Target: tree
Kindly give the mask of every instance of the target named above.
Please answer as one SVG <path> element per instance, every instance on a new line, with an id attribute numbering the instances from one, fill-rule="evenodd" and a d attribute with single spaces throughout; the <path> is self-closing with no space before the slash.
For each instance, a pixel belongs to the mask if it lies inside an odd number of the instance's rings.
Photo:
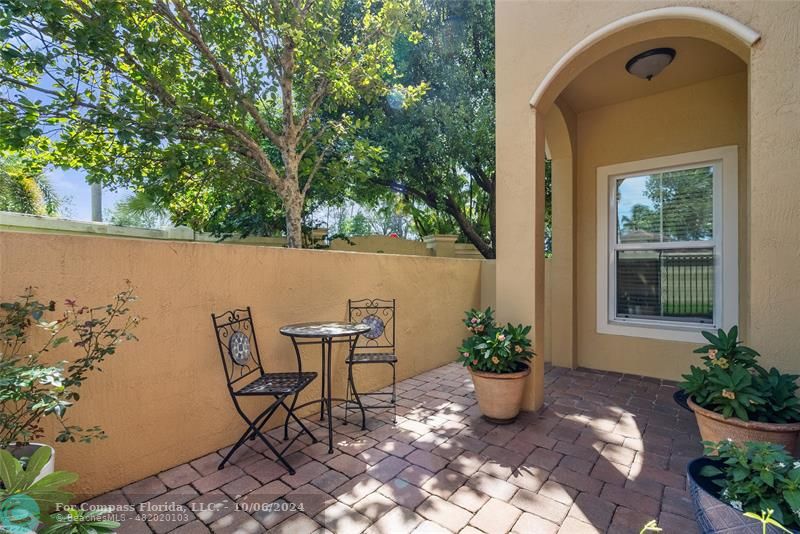
<path id="1" fill-rule="evenodd" d="M 647 176 L 644 183 L 643 194 L 648 204 L 637 203 L 632 206 L 629 212 L 620 217 L 620 228 L 623 233 L 632 235 L 627 236 L 628 240 L 635 239 L 674 241 L 687 241 L 707 239 L 711 238 L 713 233 L 713 174 L 710 167 L 655 173 Z"/>
<path id="2" fill-rule="evenodd" d="M 123 226 L 139 227 L 156 229 L 169 225 L 170 221 L 168 212 L 158 200 L 154 199 L 143 192 L 137 192 L 124 199 L 117 202 L 111 211 L 108 218 L 112 224 Z"/>
<path id="3" fill-rule="evenodd" d="M 414 217 L 421 231 L 443 224 L 453 226 L 443 219 L 452 219 L 463 234 L 487 258 L 495 257 L 496 229 L 494 20 L 494 6 L 491 0 L 456 2 L 445 0 L 427 0 L 429 15 L 422 29 L 423 39 L 418 46 L 410 47 L 400 40 L 396 53 L 398 66 L 404 74 L 403 83 L 411 85 L 427 81 L 429 88 L 422 100 L 411 107 L 401 107 L 389 99 L 367 134 L 370 142 L 383 147 L 385 156 L 380 174 L 370 181 L 404 194 L 434 211 L 427 214 L 418 207 Z"/>
<path id="4" fill-rule="evenodd" d="M 0 96 L 0 148 L 28 151 L 48 163 L 87 170 L 90 181 L 128 185 L 164 199 L 172 212 L 193 214 L 193 208 L 230 187 L 244 190 L 243 182 L 271 190 L 281 200 L 289 247 L 301 247 L 301 219 L 305 200 L 330 151 L 359 124 L 350 113 L 332 114 L 332 110 L 373 102 L 388 95 L 411 103 L 424 89 L 424 85 L 399 85 L 393 59 L 393 42 L 402 34 L 414 42 L 419 0 L 110 0 L 6 0 L 0 8 L 0 34 L 5 38 L 0 51 L 0 81 L 5 89 Z"/>
<path id="5" fill-rule="evenodd" d="M 0 159 L 0 211 L 6 211 L 39 215 L 57 216 L 61 201 L 47 178 L 41 171 L 33 172 L 18 159 L 12 158 Z"/>

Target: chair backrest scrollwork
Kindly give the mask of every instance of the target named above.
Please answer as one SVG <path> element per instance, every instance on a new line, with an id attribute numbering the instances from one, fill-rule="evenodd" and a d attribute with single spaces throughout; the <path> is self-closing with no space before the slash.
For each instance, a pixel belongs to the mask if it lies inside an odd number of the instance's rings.
<path id="1" fill-rule="evenodd" d="M 374 299 L 362 299 L 358 300 L 348 299 L 348 318 L 350 322 L 367 324 L 371 329 L 360 336 L 355 351 L 360 352 L 373 352 L 377 351 L 395 353 L 396 329 L 396 300 Z"/>
<path id="2" fill-rule="evenodd" d="M 252 318 L 250 307 L 244 309 L 234 309 L 218 315 L 211 313 L 212 318 L 229 388 L 233 390 L 237 383 L 254 374 L 263 375 L 264 373 Z"/>

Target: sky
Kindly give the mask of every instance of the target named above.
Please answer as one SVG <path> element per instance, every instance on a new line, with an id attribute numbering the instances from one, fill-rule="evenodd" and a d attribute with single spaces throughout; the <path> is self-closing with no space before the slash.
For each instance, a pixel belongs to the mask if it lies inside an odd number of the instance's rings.
<path id="1" fill-rule="evenodd" d="M 91 191 L 90 186 L 85 179 L 85 175 L 82 171 L 51 169 L 47 174 L 53 187 L 59 196 L 64 202 L 61 217 L 74 220 L 91 221 Z M 103 190 L 102 200 L 104 219 L 106 219 L 107 213 L 116 203 L 130 195 L 131 191 L 124 188 L 119 188 L 115 191 L 108 189 Z"/>
<path id="2" fill-rule="evenodd" d="M 630 217 L 634 206 L 638 204 L 653 208 L 654 205 L 652 201 L 647 195 L 646 189 L 649 175 L 639 176 L 626 178 L 618 182 L 618 186 L 619 198 L 617 208 L 617 212 L 620 219 L 625 216 Z"/>

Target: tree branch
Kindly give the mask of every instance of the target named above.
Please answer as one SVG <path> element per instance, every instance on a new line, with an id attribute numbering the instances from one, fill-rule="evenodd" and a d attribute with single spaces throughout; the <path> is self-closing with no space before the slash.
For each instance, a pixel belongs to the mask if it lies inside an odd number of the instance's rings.
<path id="1" fill-rule="evenodd" d="M 284 139 L 271 128 L 254 104 L 246 95 L 229 71 L 211 51 L 199 31 L 196 27 L 190 13 L 184 4 L 179 0 L 171 0 L 178 12 L 178 17 L 175 16 L 163 0 L 156 0 L 155 4 L 158 12 L 163 16 L 166 21 L 199 50 L 202 55 L 211 65 L 223 86 L 232 91 L 238 102 L 253 119 L 261 132 L 279 149 L 284 149 Z"/>

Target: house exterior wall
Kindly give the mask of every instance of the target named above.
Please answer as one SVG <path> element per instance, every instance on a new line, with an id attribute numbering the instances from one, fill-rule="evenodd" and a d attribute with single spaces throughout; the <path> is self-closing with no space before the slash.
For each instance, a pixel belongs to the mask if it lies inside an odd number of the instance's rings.
<path id="1" fill-rule="evenodd" d="M 60 308 L 67 297 L 85 305 L 105 305 L 129 278 L 139 298 L 133 308 L 144 320 L 135 332 L 140 341 L 125 344 L 82 389 L 80 402 L 67 412 L 71 423 L 86 428 L 100 424 L 110 437 L 90 444 L 55 444 L 57 469 L 79 472 L 80 479 L 73 492 L 80 498 L 111 490 L 232 444 L 245 429 L 229 397 L 209 313 L 251 305 L 262 355 L 268 372 L 297 368 L 290 340 L 278 334 L 278 327 L 293 322 L 346 319 L 348 298 L 397 298 L 398 381 L 453 361 L 466 332 L 462 323 L 464 310 L 480 306 L 481 261 L 445 258 L 288 249 L 240 245 L 0 231 L 0 302 L 13 299 L 29 286 L 35 286 L 42 300 L 54 300 Z M 364 366 L 354 371 L 361 391 L 375 390 L 391 382 L 389 366 Z M 342 345 L 334 349 L 333 396 L 344 396 L 346 372 Z M 319 347 L 305 348 L 304 369 L 320 372 Z M 318 379 L 300 396 L 300 402 L 320 395 Z M 52 356 L 53 362 L 72 356 L 63 344 Z M 266 406 L 263 398 L 248 405 L 258 413 Z M 50 420 L 46 442 L 53 443 L 54 429 Z"/>
<path id="2" fill-rule="evenodd" d="M 748 104 L 743 135 L 740 112 L 732 130 L 692 141 L 694 146 L 747 145 L 739 175 L 746 177 L 740 201 L 740 221 L 745 230 L 740 241 L 740 272 L 742 304 L 739 315 L 745 341 L 764 354 L 763 362 L 791 372 L 800 370 L 794 341 L 800 315 L 800 231 L 800 187 L 796 179 L 800 161 L 800 69 L 795 59 L 800 48 L 800 3 L 785 1 L 750 1 L 656 2 L 598 1 L 526 2 L 515 0 L 498 0 L 496 20 L 497 70 L 498 247 L 497 282 L 498 309 L 502 319 L 529 323 L 536 317 L 534 304 L 538 282 L 533 270 L 537 244 L 530 234 L 537 216 L 535 175 L 542 162 L 543 117 L 529 105 L 532 94 L 559 59 L 588 35 L 624 17 L 650 9 L 672 6 L 698 6 L 725 14 L 761 33 L 761 39 L 748 49 L 718 28 L 703 28 L 698 22 L 670 21 L 626 30 L 625 42 L 617 35 L 609 37 L 587 53 L 593 61 L 636 38 L 643 41 L 661 36 L 697 36 L 703 32 L 716 43 L 726 45 L 748 63 L 746 93 L 730 94 L 712 105 L 737 110 L 745 94 Z M 577 230 L 577 264 L 593 264 L 575 273 L 579 337 L 577 363 L 659 377 L 676 378 L 687 368 L 689 344 L 635 341 L 616 336 L 593 335 L 595 289 L 591 272 L 596 261 L 588 228 Z M 591 179 L 596 167 L 613 159 L 598 152 L 611 149 L 615 161 L 635 160 L 634 153 L 663 153 L 662 148 L 646 145 L 659 139 L 637 139 L 638 148 L 621 154 L 619 144 L 603 143 L 581 148 L 581 141 L 598 134 L 597 126 L 609 126 L 601 135 L 614 135 L 615 129 L 625 129 L 624 123 L 610 124 L 609 110 L 594 111 L 594 125 L 584 116 L 577 144 L 579 173 L 575 199 L 588 210 L 577 222 L 583 226 L 594 213 Z M 665 133 L 665 149 L 680 152 L 679 131 Z M 599 343 L 599 355 L 589 355 Z M 594 161 L 581 161 L 581 154 Z"/>
<path id="3" fill-rule="evenodd" d="M 586 367 L 677 379 L 698 357 L 691 352 L 698 344 L 613 335 L 601 335 L 596 332 L 597 272 L 597 228 L 596 169 L 601 166 L 728 145 L 739 145 L 739 184 L 747 184 L 745 159 L 747 139 L 746 116 L 746 72 L 724 77 L 666 92 L 588 111 L 578 115 L 576 211 L 577 270 L 577 365 Z M 740 260 L 746 262 L 745 233 L 739 232 Z M 747 295 L 744 278 L 740 283 L 739 297 Z M 747 196 L 739 194 L 740 207 L 746 208 Z M 747 310 L 746 299 L 741 298 L 741 310 Z"/>

